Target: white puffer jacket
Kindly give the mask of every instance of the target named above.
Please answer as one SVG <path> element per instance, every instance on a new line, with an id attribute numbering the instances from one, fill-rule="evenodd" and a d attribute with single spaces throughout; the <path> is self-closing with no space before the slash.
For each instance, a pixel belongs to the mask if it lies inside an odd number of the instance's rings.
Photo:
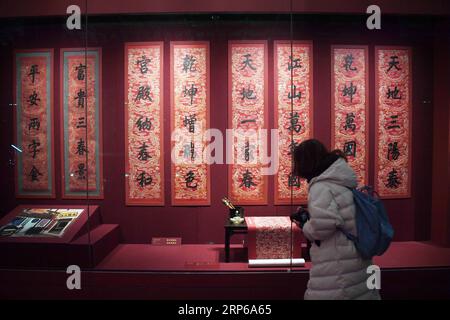
<path id="1" fill-rule="evenodd" d="M 313 242 L 310 252 L 312 267 L 310 271 L 310 277 L 304 299 L 380 299 L 378 290 L 368 290 L 366 282 L 369 276 L 366 269 L 373 262 L 361 258 L 354 245 L 337 227 L 341 227 L 356 235 L 355 216 L 355 207 L 352 192 L 347 187 L 357 187 L 356 176 L 354 172 L 344 159 L 339 158 L 324 172 L 310 181 L 309 186 L 308 210 L 311 218 L 303 227 L 303 232 L 306 237 Z M 314 243 L 314 240 L 320 240 L 320 246 Z"/>

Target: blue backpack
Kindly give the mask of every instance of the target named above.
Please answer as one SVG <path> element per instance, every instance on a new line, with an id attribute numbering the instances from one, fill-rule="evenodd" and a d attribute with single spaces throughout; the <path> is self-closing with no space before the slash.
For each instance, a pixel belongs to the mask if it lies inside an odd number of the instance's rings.
<path id="1" fill-rule="evenodd" d="M 393 227 L 389 222 L 386 211 L 381 201 L 375 193 L 372 188 L 368 186 L 365 186 L 359 189 L 352 189 L 356 212 L 355 217 L 358 236 L 357 237 L 342 229 L 340 229 L 350 241 L 354 242 L 356 248 L 364 259 L 370 259 L 374 256 L 383 254 L 388 248 L 392 240 L 394 233 Z"/>

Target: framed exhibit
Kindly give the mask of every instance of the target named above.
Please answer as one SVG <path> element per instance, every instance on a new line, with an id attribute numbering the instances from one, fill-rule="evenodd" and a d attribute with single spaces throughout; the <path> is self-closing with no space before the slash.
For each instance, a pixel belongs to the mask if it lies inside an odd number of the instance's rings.
<path id="1" fill-rule="evenodd" d="M 268 128 L 268 54 L 267 41 L 263 40 L 253 41 L 239 41 L 229 40 L 228 45 L 228 128 L 233 130 L 231 153 L 232 162 L 228 167 L 228 191 L 230 199 L 238 205 L 267 205 L 268 177 L 263 172 L 262 158 L 267 154 L 267 143 L 264 147 L 265 138 L 261 135 L 263 130 Z"/>
<path id="2" fill-rule="evenodd" d="M 60 68 L 61 76 L 60 80 L 61 128 L 61 156 L 63 172 L 62 177 L 62 198 L 103 198 L 103 168 L 102 127 L 102 81 L 101 48 L 61 49 L 60 56 L 61 61 Z"/>
<path id="3" fill-rule="evenodd" d="M 164 205 L 164 102 L 163 96 L 164 90 L 163 82 L 164 66 L 163 62 L 164 58 L 163 42 L 148 42 L 144 43 L 125 43 L 125 50 L 125 119 L 125 192 L 127 205 L 158 206 Z"/>
<path id="4" fill-rule="evenodd" d="M 211 192 L 210 187 L 210 168 L 205 157 L 205 150 L 208 141 L 207 132 L 209 128 L 210 106 L 210 55 L 209 42 L 185 42 L 171 41 L 170 46 L 170 55 L 171 59 L 170 72 L 171 120 L 171 134 L 172 152 L 171 179 L 172 205 L 181 206 L 199 206 L 210 205 Z"/>
<path id="5" fill-rule="evenodd" d="M 299 204 L 307 202 L 308 185 L 306 180 L 297 177 L 292 174 L 293 166 L 293 151 L 296 145 L 313 136 L 313 45 L 312 41 L 287 41 L 274 41 L 274 126 L 278 131 L 279 136 L 278 149 L 278 171 L 274 178 L 274 204 L 279 205 Z"/>
<path id="6" fill-rule="evenodd" d="M 338 149 L 342 150 L 346 157 L 348 162 L 355 172 L 359 186 L 367 185 L 369 181 L 369 89 L 368 46 L 348 45 L 333 45 L 331 48 L 331 73 L 332 77 L 331 86 L 331 143 L 332 149 Z"/>
<path id="7" fill-rule="evenodd" d="M 31 49 L 29 50 L 15 50 L 14 57 L 14 102 L 16 109 L 14 115 L 14 142 L 17 165 L 15 172 L 15 193 L 17 198 L 55 198 L 54 146 L 53 105 L 53 74 L 54 70 L 53 63 L 54 54 L 53 49 Z"/>
<path id="8" fill-rule="evenodd" d="M 411 194 L 411 184 L 412 112 L 412 51 L 410 47 L 376 46 L 375 51 L 376 103 L 375 116 L 376 129 L 375 156 L 375 189 L 382 198 L 409 198 Z"/>

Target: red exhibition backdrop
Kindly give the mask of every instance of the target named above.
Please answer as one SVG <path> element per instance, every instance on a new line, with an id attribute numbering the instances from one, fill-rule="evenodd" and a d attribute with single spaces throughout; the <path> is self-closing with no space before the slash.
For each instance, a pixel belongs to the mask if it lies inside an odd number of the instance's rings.
<path id="1" fill-rule="evenodd" d="M 1 190 L 4 199 L 0 214 L 5 214 L 20 204 L 82 205 L 87 204 L 100 205 L 103 222 L 120 224 L 124 243 L 149 243 L 152 237 L 182 237 L 184 243 L 223 242 L 223 223 L 229 212 L 219 200 L 228 193 L 227 164 L 210 165 L 211 183 L 211 206 L 172 206 L 166 201 L 166 206 L 125 206 L 125 121 L 124 117 L 125 85 L 124 46 L 126 42 L 138 42 L 159 41 L 164 43 L 163 60 L 165 67 L 170 64 L 170 41 L 208 41 L 210 45 L 211 108 L 210 126 L 224 133 L 228 126 L 228 40 L 253 39 L 267 41 L 268 69 L 267 128 L 274 128 L 274 40 L 290 40 L 290 26 L 288 20 L 272 18 L 210 22 L 212 20 L 188 22 L 181 20 L 145 19 L 123 23 L 90 17 L 88 46 L 102 48 L 103 120 L 101 131 L 105 137 L 103 146 L 104 168 L 104 199 L 64 199 L 61 194 L 62 182 L 58 175 L 55 182 L 56 200 L 17 199 L 14 194 L 14 171 L 5 165 L 1 171 L 4 178 Z M 395 229 L 395 240 L 426 240 L 430 238 L 431 190 L 433 152 L 448 152 L 433 149 L 433 104 L 423 104 L 432 100 L 434 70 L 439 69 L 445 59 L 430 62 L 441 42 L 432 40 L 434 24 L 425 19 L 402 18 L 402 25 L 396 19 L 384 18 L 382 30 L 372 31 L 359 27 L 360 17 L 303 16 L 293 22 L 293 39 L 310 39 L 313 44 L 313 99 L 314 103 L 313 136 L 331 147 L 331 46 L 335 44 L 368 46 L 369 130 L 369 184 L 374 184 L 375 112 L 375 45 L 411 46 L 413 83 L 414 92 L 411 97 L 412 129 L 413 136 L 411 154 L 411 198 L 385 199 L 385 204 Z M 13 67 L 11 63 L 14 49 L 55 48 L 55 62 L 61 59 L 60 48 L 75 48 L 84 45 L 84 33 L 74 34 L 61 27 L 61 21 L 49 21 L 45 28 L 39 23 L 29 21 L 20 26 L 5 25 L 2 29 L 9 39 L 0 48 L 0 86 L 5 94 L 0 96 L 0 105 L 9 105 L 13 100 Z M 166 67 L 163 75 L 164 143 L 164 199 L 171 199 L 171 189 L 170 125 L 171 114 L 170 93 L 170 73 Z M 247 206 L 244 211 L 247 216 L 289 215 L 293 208 L 288 205 L 274 205 L 274 176 L 268 176 L 267 205 Z M 2 123 L 0 128 L 1 146 L 8 151 L 13 140 L 13 108 L 0 108 Z M 61 80 L 61 65 L 56 62 L 54 91 L 55 119 L 60 119 L 63 111 L 60 100 Z M 62 173 L 62 134 L 55 136 L 55 173 Z M 13 152 L 0 153 L 0 163 L 7 164 Z M 54 132 L 62 132 L 64 124 L 54 120 Z M 436 81 L 436 85 L 445 86 L 445 82 Z"/>
<path id="2" fill-rule="evenodd" d="M 125 192 L 127 205 L 164 205 L 164 149 L 163 136 L 164 128 L 163 123 L 164 119 L 163 104 L 163 74 L 164 70 L 163 57 L 163 42 L 149 42 L 145 43 L 125 43 L 125 104 L 124 108 L 125 112 Z"/>

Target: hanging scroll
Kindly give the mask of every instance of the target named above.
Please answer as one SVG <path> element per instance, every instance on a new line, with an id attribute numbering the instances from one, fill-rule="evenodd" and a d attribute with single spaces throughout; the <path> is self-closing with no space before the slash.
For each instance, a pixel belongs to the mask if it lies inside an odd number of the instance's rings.
<path id="1" fill-rule="evenodd" d="M 15 122 L 15 140 L 14 145 L 17 152 L 16 181 L 16 197 L 21 198 L 55 198 L 53 132 L 53 49 L 43 49 L 41 50 L 20 50 L 15 52 L 15 88 L 14 92 L 16 105 Z"/>
<path id="2" fill-rule="evenodd" d="M 357 177 L 358 185 L 366 185 L 368 181 L 369 131 L 369 117 L 368 106 L 369 102 L 368 77 L 368 50 L 366 46 L 332 46 L 332 107 L 331 111 L 332 133 L 332 137 L 331 144 L 333 148 L 342 150 L 346 156 L 349 164 L 355 172 Z"/>
<path id="3" fill-rule="evenodd" d="M 232 163 L 229 168 L 228 178 L 229 196 L 234 203 L 245 205 L 267 205 L 267 175 L 263 174 L 262 158 L 266 152 L 262 146 L 265 139 L 261 134 L 261 129 L 267 128 L 267 83 L 268 79 L 267 70 L 267 41 L 229 41 L 229 50 L 229 128 L 233 130 L 232 147 Z"/>
<path id="4" fill-rule="evenodd" d="M 204 157 L 204 153 L 207 143 L 205 135 L 209 127 L 209 42 L 171 42 L 171 121 L 172 143 L 172 205 L 210 205 L 210 171 L 208 163 Z"/>
<path id="5" fill-rule="evenodd" d="M 410 197 L 411 179 L 411 87 L 412 80 L 411 69 L 411 49 L 404 47 L 376 47 L 375 51 L 376 69 L 376 123 L 377 127 L 375 149 L 375 187 L 381 198 L 405 198 Z"/>
<path id="6" fill-rule="evenodd" d="M 307 203 L 308 186 L 306 180 L 300 179 L 292 174 L 292 153 L 296 145 L 312 137 L 313 98 L 312 89 L 312 43 L 295 41 L 291 45 L 291 41 L 275 41 L 274 51 L 275 81 L 275 126 L 278 130 L 279 141 L 278 152 L 279 169 L 275 179 L 275 204 Z"/>
<path id="7" fill-rule="evenodd" d="M 125 64 L 127 77 L 125 83 L 125 122 L 126 178 L 125 185 L 127 205 L 164 205 L 164 176 L 163 153 L 163 42 L 150 42 L 148 43 L 126 43 L 125 48 Z"/>
<path id="8" fill-rule="evenodd" d="M 102 153 L 102 131 L 101 126 L 102 122 L 101 97 L 101 49 L 61 49 L 61 103 L 62 109 L 61 116 L 62 166 L 63 170 L 62 183 L 62 192 L 63 198 L 103 198 Z"/>

